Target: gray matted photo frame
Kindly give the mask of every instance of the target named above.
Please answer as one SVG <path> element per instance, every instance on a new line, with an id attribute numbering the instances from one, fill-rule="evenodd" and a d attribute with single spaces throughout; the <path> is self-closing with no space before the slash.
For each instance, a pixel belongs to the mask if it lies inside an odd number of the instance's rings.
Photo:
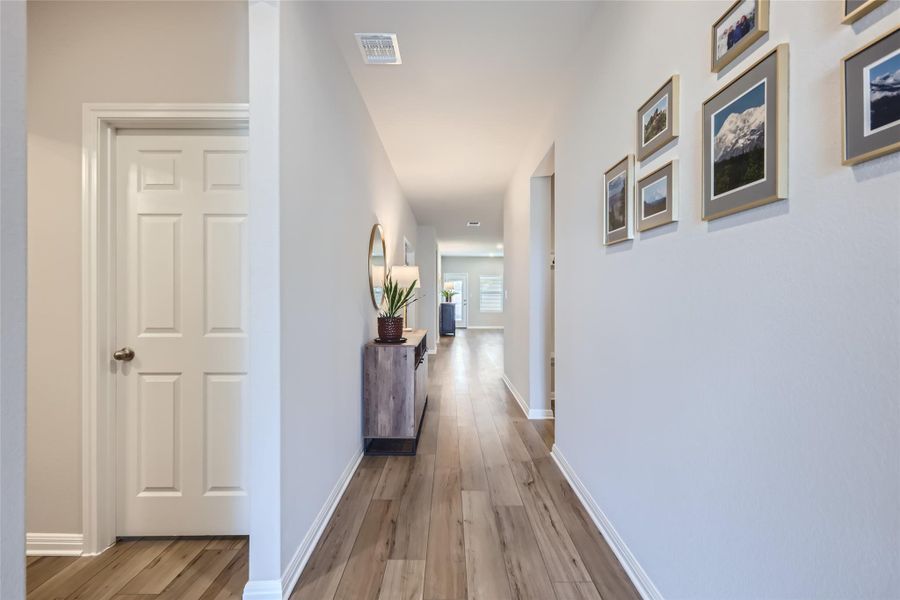
<path id="1" fill-rule="evenodd" d="M 635 193 L 635 217 L 637 230 L 643 232 L 678 220 L 678 160 L 674 159 L 640 179 L 637 183 Z M 654 207 L 651 205 L 659 203 L 646 196 L 657 190 L 660 186 L 665 188 L 665 201 L 663 206 Z"/>
<path id="2" fill-rule="evenodd" d="M 843 58 L 841 63 L 842 135 L 842 165 L 855 165 L 900 150 L 900 121 L 893 119 L 892 124 L 871 130 L 872 111 L 875 103 L 867 93 L 865 80 L 868 73 L 874 75 L 872 68 L 887 63 L 886 58 L 891 56 L 889 68 L 893 72 L 894 62 L 900 64 L 900 25 Z M 891 115 L 896 115 L 900 108 L 900 97 L 896 97 L 888 109 Z M 866 106 L 868 102 L 869 120 L 866 119 Z"/>
<path id="3" fill-rule="evenodd" d="M 604 244 L 609 245 L 633 239 L 633 201 L 634 179 L 634 155 L 630 154 L 605 172 L 603 180 L 604 189 L 603 194 L 604 201 L 603 208 Z"/>
<path id="4" fill-rule="evenodd" d="M 748 48 L 769 30 L 769 0 L 736 0 L 728 9 L 711 27 L 711 70 L 716 73 L 735 60 Z M 719 28 L 728 23 L 728 19 L 734 15 L 745 3 L 752 3 L 755 7 L 755 21 L 753 27 L 739 37 L 735 43 L 720 54 L 718 48 L 721 35 Z M 726 35 L 726 47 L 728 43 L 728 35 Z"/>
<path id="5" fill-rule="evenodd" d="M 739 76 L 703 103 L 702 114 L 702 169 L 703 177 L 702 220 L 711 220 L 786 198 L 788 194 L 788 130 L 789 46 L 785 43 L 779 45 L 748 68 Z M 745 98 L 757 97 L 762 87 L 760 102 L 749 103 Z M 758 151 L 762 140 L 762 156 Z M 763 176 L 756 176 L 760 168 Z"/>
<path id="6" fill-rule="evenodd" d="M 842 23 L 847 24 L 852 24 L 879 6 L 885 3 L 888 0 L 843 0 L 843 12 Z"/>
<path id="7" fill-rule="evenodd" d="M 679 126 L 680 108 L 679 104 L 680 86 L 680 76 L 676 73 L 666 81 L 637 111 L 636 136 L 637 159 L 643 161 L 679 136 Z M 657 124 L 661 122 L 663 126 L 659 130 Z"/>

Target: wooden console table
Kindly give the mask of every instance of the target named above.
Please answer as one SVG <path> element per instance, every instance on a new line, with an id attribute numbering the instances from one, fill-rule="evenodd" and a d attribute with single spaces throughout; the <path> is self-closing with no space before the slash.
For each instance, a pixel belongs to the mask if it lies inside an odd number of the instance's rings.
<path id="1" fill-rule="evenodd" d="M 428 362 L 426 330 L 404 331 L 407 341 L 401 344 L 383 344 L 372 341 L 366 344 L 364 352 L 364 435 L 364 448 L 367 455 L 406 455 L 415 454 L 427 402 L 428 374 Z"/>

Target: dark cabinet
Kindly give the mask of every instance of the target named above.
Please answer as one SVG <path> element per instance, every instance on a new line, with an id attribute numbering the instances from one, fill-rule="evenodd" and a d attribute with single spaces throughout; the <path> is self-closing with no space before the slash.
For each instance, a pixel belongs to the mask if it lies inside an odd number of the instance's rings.
<path id="1" fill-rule="evenodd" d="M 455 335 L 456 330 L 455 319 L 455 305 L 452 303 L 441 303 L 440 308 L 440 335 Z"/>

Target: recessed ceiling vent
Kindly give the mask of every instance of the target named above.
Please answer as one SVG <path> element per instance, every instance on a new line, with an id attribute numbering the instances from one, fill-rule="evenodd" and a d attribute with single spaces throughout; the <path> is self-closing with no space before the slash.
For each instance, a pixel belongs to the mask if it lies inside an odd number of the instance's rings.
<path id="1" fill-rule="evenodd" d="M 467 223 L 467 227 L 480 227 L 481 224 L 480 221 L 468 221 Z"/>
<path id="2" fill-rule="evenodd" d="M 396 34 L 382 33 L 355 33 L 365 64 L 397 65 L 402 63 L 399 50 Z"/>

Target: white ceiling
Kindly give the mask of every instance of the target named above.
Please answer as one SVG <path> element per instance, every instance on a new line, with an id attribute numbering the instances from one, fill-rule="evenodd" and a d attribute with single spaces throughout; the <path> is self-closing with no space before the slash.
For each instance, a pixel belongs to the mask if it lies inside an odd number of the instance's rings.
<path id="1" fill-rule="evenodd" d="M 502 197 L 521 156 L 521 151 L 552 111 L 558 80 L 597 5 L 592 2 L 326 2 L 333 31 L 386 149 L 405 194 L 421 225 L 435 225 L 444 254 L 496 253 L 502 238 Z M 396 32 L 403 64 L 398 66 L 364 65 L 354 37 L 355 32 Z M 466 228 L 467 220 L 480 220 L 481 228 Z"/>

